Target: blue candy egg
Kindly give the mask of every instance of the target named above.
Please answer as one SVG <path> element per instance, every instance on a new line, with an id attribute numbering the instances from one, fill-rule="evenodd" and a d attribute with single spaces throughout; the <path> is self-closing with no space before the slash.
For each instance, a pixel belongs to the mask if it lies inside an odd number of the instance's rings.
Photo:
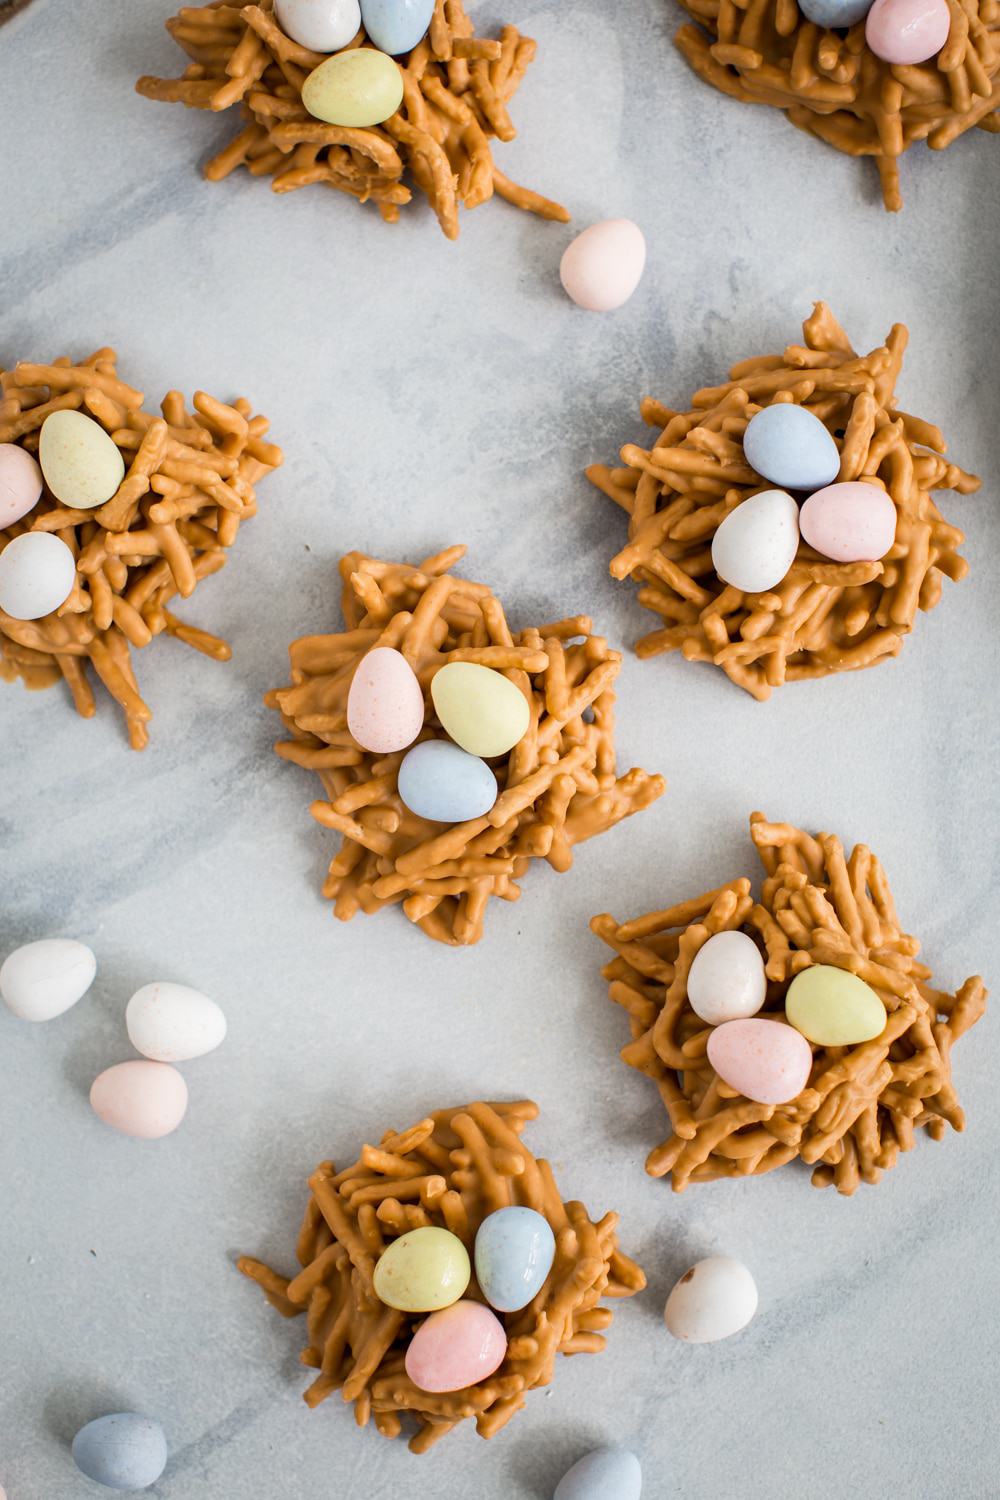
<path id="1" fill-rule="evenodd" d="M 477 818 L 490 811 L 497 799 L 498 787 L 495 775 L 483 760 L 444 740 L 428 740 L 415 745 L 404 757 L 398 772 L 398 792 L 404 804 L 418 816 L 435 822 L 458 823 Z"/>
<path id="2" fill-rule="evenodd" d="M 476 1236 L 474 1253 L 476 1276 L 483 1294 L 492 1307 L 503 1312 L 517 1312 L 531 1301 L 543 1285 L 550 1271 L 555 1253 L 555 1238 L 548 1221 L 539 1213 L 527 1207 L 511 1206 L 492 1213 L 481 1224 Z"/>
<path id="3" fill-rule="evenodd" d="M 743 441 L 744 454 L 749 465 L 762 477 L 785 489 L 814 490 L 830 484 L 839 475 L 840 455 L 834 439 L 820 419 L 804 407 L 788 402 L 766 407 L 752 417 L 745 430 Z"/>
<path id="4" fill-rule="evenodd" d="M 563 1476 L 554 1493 L 553 1500 L 613 1500 L 640 1500 L 642 1485 L 641 1467 L 636 1456 L 624 1448 L 608 1447 L 593 1451 L 582 1458 Z"/>
<path id="5" fill-rule="evenodd" d="M 407 53 L 417 46 L 427 32 L 434 10 L 434 0 L 361 0 L 362 21 L 368 36 L 376 47 L 393 57 Z"/>
<path id="6" fill-rule="evenodd" d="M 167 1460 L 167 1446 L 162 1426 L 151 1418 L 134 1412 L 108 1414 L 90 1422 L 77 1433 L 72 1444 L 72 1456 L 78 1468 L 89 1478 L 111 1489 L 122 1491 L 145 1489 L 155 1483 L 164 1470 Z"/>
<path id="7" fill-rule="evenodd" d="M 865 18 L 872 7 L 873 0 L 798 0 L 800 10 L 807 19 L 824 28 L 848 28 Z"/>

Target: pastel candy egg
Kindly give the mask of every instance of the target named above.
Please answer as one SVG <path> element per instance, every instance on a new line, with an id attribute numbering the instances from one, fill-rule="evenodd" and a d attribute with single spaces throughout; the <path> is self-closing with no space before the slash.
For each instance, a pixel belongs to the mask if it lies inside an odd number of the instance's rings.
<path id="1" fill-rule="evenodd" d="M 461 1298 L 468 1286 L 471 1274 L 470 1260 L 462 1240 L 441 1227 L 429 1226 L 411 1231 L 392 1241 L 379 1258 L 374 1270 L 374 1289 L 377 1296 L 386 1305 L 408 1312 L 436 1311 L 450 1306 Z"/>
<path id="2" fill-rule="evenodd" d="M 476 1276 L 484 1296 L 493 1307 L 502 1312 L 518 1311 L 531 1302 L 544 1283 L 552 1266 L 556 1248 L 554 1235 L 547 1219 L 535 1210 L 520 1206 L 511 1206 L 496 1211 L 486 1217 L 477 1231 L 474 1254 Z"/>
<path id="3" fill-rule="evenodd" d="M 769 489 L 750 497 L 737 506 L 722 522 L 714 535 L 711 551 L 713 566 L 720 579 L 749 594 L 764 592 L 776 586 L 786 575 L 796 554 L 799 538 L 798 506 L 789 494 L 779 489 Z"/>
<path id="4" fill-rule="evenodd" d="M 182 1075 L 167 1063 L 144 1060 L 131 1060 L 110 1067 L 96 1078 L 90 1090 L 90 1104 L 101 1121 L 122 1133 L 136 1138 L 155 1139 L 168 1135 L 181 1123 L 187 1108 L 188 1090 Z"/>
<path id="5" fill-rule="evenodd" d="M 796 975 L 788 989 L 785 1001 L 786 1015 L 790 1023 L 810 1041 L 822 1046 L 848 1046 L 872 1040 L 882 1034 L 887 1020 L 886 1008 L 876 992 L 856 975 L 833 966 L 815 964 Z"/>
<path id="6" fill-rule="evenodd" d="M 403 749 L 416 739 L 424 723 L 424 697 L 417 678 L 405 657 L 394 648 L 378 647 L 365 655 L 355 672 L 348 695 L 347 710 L 348 729 L 360 746 L 375 753 L 384 754 Z"/>
<path id="7" fill-rule="evenodd" d="M 781 1022 L 756 1017 L 725 1022 L 710 1033 L 707 1046 L 708 1061 L 721 1079 L 748 1099 L 765 1104 L 778 1104 L 790 1101 L 802 1091 L 809 1079 L 813 1058 L 809 1044 L 799 1031 Z"/>
<path id="8" fill-rule="evenodd" d="M 132 1045 L 147 1058 L 163 1062 L 178 1062 L 202 1056 L 218 1047 L 226 1035 L 226 1020 L 221 1008 L 211 999 L 193 988 L 173 982 L 154 982 L 141 987 L 130 999 L 126 1008 L 126 1027 Z"/>
<path id="9" fill-rule="evenodd" d="M 853 481 L 830 485 L 811 495 L 802 506 L 799 523 L 802 536 L 817 552 L 838 562 L 873 561 L 882 558 L 894 544 L 897 514 L 894 503 L 886 491 L 875 485 Z"/>
<path id="10" fill-rule="evenodd" d="M 750 1272 L 740 1261 L 727 1256 L 712 1256 L 698 1262 L 676 1283 L 668 1298 L 665 1309 L 665 1324 L 674 1337 L 690 1343 L 708 1343 L 729 1337 L 743 1329 L 753 1319 L 758 1303 L 757 1288 Z"/>
<path id="11" fill-rule="evenodd" d="M 865 35 L 868 46 L 875 55 L 887 63 L 898 65 L 913 65 L 929 60 L 941 50 L 948 38 L 950 27 L 950 11 L 946 0 L 876 0 L 867 15 Z"/>
<path id="12" fill-rule="evenodd" d="M 632 296 L 642 275 L 646 257 L 646 244 L 642 232 L 636 224 L 626 219 L 610 219 L 593 224 L 576 236 L 563 253 L 560 264 L 560 279 L 567 294 L 573 302 L 586 310 L 600 312 L 618 309 Z"/>
<path id="13" fill-rule="evenodd" d="M 64 603 L 73 589 L 76 571 L 75 557 L 69 547 L 56 534 L 44 532 L 26 532 L 12 539 L 0 554 L 0 609 L 13 618 L 23 620 L 39 619 L 51 613 Z"/>
<path id="14" fill-rule="evenodd" d="M 385 121 L 398 109 L 403 97 L 402 73 L 396 63 L 383 52 L 365 46 L 331 56 L 309 74 L 302 87 L 302 103 L 313 117 L 335 125 L 358 127 L 370 126 Z"/>
<path id="15" fill-rule="evenodd" d="M 436 1393 L 455 1391 L 474 1385 L 494 1373 L 503 1361 L 507 1348 L 507 1337 L 503 1326 L 490 1309 L 472 1301 L 459 1301 L 443 1310 L 433 1313 L 416 1331 L 407 1349 L 404 1362 L 407 1375 L 420 1390 Z"/>
<path id="16" fill-rule="evenodd" d="M 747 425 L 743 440 L 744 454 L 749 465 L 766 480 L 787 489 L 810 490 L 829 484 L 836 479 L 840 469 L 841 457 L 835 441 L 823 422 L 805 407 L 790 402 L 771 405 L 756 413 Z"/>
<path id="17" fill-rule="evenodd" d="M 108 1414 L 87 1424 L 76 1434 L 72 1444 L 72 1456 L 77 1466 L 85 1476 L 106 1487 L 120 1491 L 145 1489 L 155 1483 L 164 1470 L 168 1457 L 165 1435 L 159 1423 L 148 1417 L 134 1412 Z"/>
<path id="18" fill-rule="evenodd" d="M 525 696 L 512 681 L 495 670 L 473 663 L 454 662 L 446 665 L 436 672 L 431 682 L 431 695 L 437 715 L 444 729 L 457 744 L 472 755 L 489 758 L 505 754 L 525 735 L 530 721 L 530 709 Z"/>
<path id="19" fill-rule="evenodd" d="M 53 495 L 66 505 L 76 509 L 89 509 L 102 505 L 115 494 L 124 476 L 125 466 L 121 452 L 102 426 L 84 413 L 70 408 L 51 412 L 45 419 L 40 431 L 39 460 L 45 481 Z"/>
<path id="20" fill-rule="evenodd" d="M 23 518 L 37 504 L 42 492 L 42 473 L 36 459 L 25 449 L 14 443 L 0 443 L 0 530 Z"/>
<path id="21" fill-rule="evenodd" d="M 873 0 L 798 0 L 799 8 L 806 19 L 825 28 L 849 28 L 864 19 L 871 7 Z"/>
<path id="22" fill-rule="evenodd" d="M 66 1012 L 88 991 L 96 973 L 96 958 L 85 944 L 69 939 L 51 938 L 31 942 L 13 951 L 0 966 L 0 994 L 11 1013 L 30 1022 L 48 1021 Z"/>
<path id="23" fill-rule="evenodd" d="M 394 56 L 409 52 L 421 41 L 429 26 L 434 10 L 434 0 L 362 0 L 361 7 L 364 26 L 370 40 L 385 53 Z"/>
<path id="24" fill-rule="evenodd" d="M 361 26 L 361 14 L 359 0 L 275 0 L 275 16 L 280 26 L 293 41 L 316 52 L 331 53 L 346 47 L 354 38 Z"/>
<path id="25" fill-rule="evenodd" d="M 485 762 L 445 740 L 429 740 L 415 745 L 404 757 L 398 772 L 398 792 L 405 805 L 418 816 L 436 822 L 461 823 L 481 816 L 490 811 L 497 799 L 498 788 L 495 776 Z"/>
<path id="26" fill-rule="evenodd" d="M 571 1467 L 559 1482 L 554 1493 L 553 1500 L 641 1500 L 642 1476 L 639 1460 L 629 1450 L 615 1447 L 605 1447 L 588 1453 Z"/>
<path id="27" fill-rule="evenodd" d="M 754 1016 L 763 1004 L 766 994 L 766 979 L 763 959 L 757 946 L 748 935 L 740 931 L 714 933 L 698 951 L 690 967 L 687 983 L 687 996 L 692 1008 L 700 1019 L 713 1026 L 732 1020 Z"/>

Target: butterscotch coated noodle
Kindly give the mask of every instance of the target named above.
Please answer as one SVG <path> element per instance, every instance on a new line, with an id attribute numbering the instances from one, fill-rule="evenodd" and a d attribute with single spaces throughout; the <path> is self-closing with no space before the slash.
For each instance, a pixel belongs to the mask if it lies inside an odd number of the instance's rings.
<path id="1" fill-rule="evenodd" d="M 176 594 L 188 598 L 200 580 L 220 570 L 243 522 L 256 514 L 256 482 L 282 461 L 281 449 L 265 441 L 269 423 L 241 397 L 230 406 L 199 390 L 189 413 L 180 391 L 169 391 L 161 403 L 162 416 L 143 410 L 144 395 L 118 378 L 115 350 L 104 347 L 76 365 L 64 356 L 47 365 L 22 362 L 0 373 L 0 443 L 16 443 L 37 454 L 41 424 L 53 410 L 78 409 L 99 424 L 121 450 L 126 473 L 114 496 L 97 509 L 75 510 L 57 501 L 46 488 L 38 504 L 21 520 L 0 531 L 0 548 L 25 531 L 56 533 L 76 557 L 76 580 L 70 596 L 55 612 L 36 620 L 18 620 L 0 611 L 0 675 L 40 689 L 64 678 L 83 718 L 96 712 L 87 664 L 123 709 L 132 748 L 146 746 L 151 712 L 138 691 L 130 654 L 164 631 L 218 661 L 231 656 L 228 643 L 178 619 L 167 607 Z"/>
<path id="2" fill-rule="evenodd" d="M 491 141 L 509 142 L 516 134 L 507 109 L 537 46 L 508 24 L 498 40 L 478 38 L 460 0 L 436 0 L 428 34 L 400 64 L 405 94 L 400 109 L 381 125 L 360 128 L 329 125 L 311 116 L 302 103 L 302 86 L 311 71 L 326 59 L 287 37 L 275 18 L 272 0 L 257 4 L 185 7 L 166 26 L 193 61 L 179 80 L 141 77 L 135 87 L 144 97 L 214 111 L 241 105 L 245 128 L 205 167 L 205 176 L 216 182 L 242 164 L 255 176 L 271 176 L 273 192 L 284 193 L 318 182 L 363 202 L 375 201 L 383 219 L 393 223 L 413 196 L 407 178 L 426 195 L 447 238 L 457 238 L 459 204 L 470 210 L 496 195 L 544 218 L 568 222 L 565 208 L 513 182 L 494 164 Z M 367 44 L 363 28 L 344 51 Z"/>
<path id="3" fill-rule="evenodd" d="M 359 1427 L 373 1421 L 383 1437 L 398 1437 L 408 1417 L 420 1424 L 408 1443 L 411 1451 L 422 1454 L 466 1417 L 473 1417 L 480 1437 L 494 1437 L 524 1405 L 527 1392 L 552 1382 L 557 1354 L 600 1353 L 613 1315 L 603 1300 L 631 1296 L 646 1286 L 642 1270 L 618 1249 L 616 1213 L 592 1222 L 582 1202 L 563 1202 L 548 1161 L 536 1159 L 520 1138 L 527 1122 L 537 1118 L 538 1106 L 528 1101 L 439 1110 L 402 1133 L 387 1132 L 378 1147 L 363 1145 L 358 1161 L 340 1172 L 327 1160 L 309 1178 L 311 1193 L 297 1242 L 298 1273 L 288 1279 L 248 1256 L 237 1263 L 285 1317 L 307 1314 L 307 1341 L 300 1362 L 317 1372 L 303 1399 L 313 1408 L 337 1390 L 353 1406 Z M 380 1302 L 373 1291 L 374 1264 L 394 1237 L 430 1225 L 446 1228 L 464 1242 L 472 1261 L 476 1231 L 487 1214 L 511 1205 L 527 1206 L 546 1217 L 557 1241 L 553 1269 L 533 1301 L 518 1313 L 499 1314 L 509 1343 L 504 1363 L 486 1380 L 460 1391 L 434 1395 L 415 1387 L 403 1369 L 406 1346 L 425 1315 L 398 1311 Z M 466 1299 L 485 1301 L 473 1276 Z"/>
<path id="4" fill-rule="evenodd" d="M 862 844 L 847 858 L 836 836 L 810 834 L 753 813 L 750 832 L 766 872 L 759 900 L 754 900 L 749 879 L 737 879 L 692 900 L 622 923 L 607 913 L 594 918 L 590 926 L 618 955 L 603 969 L 611 999 L 627 1011 L 633 1040 L 621 1052 L 625 1062 L 654 1080 L 670 1119 L 671 1133 L 647 1158 L 646 1171 L 655 1178 L 670 1174 L 675 1192 L 691 1183 L 756 1175 L 798 1159 L 813 1167 L 812 1183 L 851 1196 L 861 1182 L 874 1184 L 913 1145 L 919 1128 L 938 1141 L 948 1126 L 962 1132 L 966 1121 L 951 1080 L 951 1047 L 984 1013 L 987 993 L 979 976 L 968 978 L 955 995 L 931 986 L 931 970 L 917 959 L 920 942 L 901 930 L 886 876 L 877 858 Z M 794 976 L 815 963 L 855 973 L 877 993 L 889 1014 L 880 1037 L 860 1045 L 832 1048 L 813 1045 L 814 1063 L 807 1087 L 791 1102 L 775 1106 L 749 1101 L 722 1082 L 706 1059 L 709 1029 L 687 1000 L 687 977 L 696 954 L 712 935 L 740 929 L 755 939 L 765 959 L 768 988 L 762 1016 L 783 1020 L 785 992 Z"/>
<path id="5" fill-rule="evenodd" d="M 649 450 L 628 443 L 620 452 L 625 468 L 589 467 L 587 476 L 629 515 L 628 543 L 610 562 L 614 579 L 634 578 L 640 585 L 638 601 L 659 617 L 661 626 L 636 643 L 642 659 L 678 649 L 688 659 L 713 663 L 756 699 L 764 700 L 783 683 L 868 667 L 898 654 L 918 615 L 939 603 L 944 579 L 961 580 L 969 567 L 957 551 L 964 534 L 942 517 L 931 493 L 937 489 L 974 492 L 981 481 L 948 461 L 942 432 L 930 423 L 897 408 L 895 390 L 908 338 L 906 327 L 895 323 L 883 346 L 859 357 L 828 307 L 820 301 L 803 326 L 804 344 L 742 361 L 731 369 L 729 382 L 697 391 L 685 413 L 645 399 L 641 415 L 661 433 Z M 894 544 L 882 561 L 836 563 L 812 550 L 803 540 L 785 580 L 764 594 L 749 595 L 722 581 L 712 568 L 711 545 L 718 526 L 742 501 L 770 486 L 745 463 L 742 440 L 749 420 L 764 407 L 780 402 L 800 403 L 824 422 L 842 454 L 838 481 L 863 481 L 886 489 L 898 511 Z"/>
<path id="6" fill-rule="evenodd" d="M 344 633 L 304 637 L 290 646 L 291 685 L 267 694 L 264 701 L 281 712 L 290 738 L 275 746 L 279 756 L 318 773 L 326 795 L 310 809 L 319 823 L 343 836 L 323 889 L 341 920 L 400 903 L 406 916 L 430 937 L 455 946 L 478 942 L 490 897 L 515 901 L 532 858 L 545 860 L 556 872 L 570 868 L 573 847 L 652 803 L 666 789 L 662 777 L 634 769 L 619 778 L 616 773 L 613 684 L 622 661 L 583 615 L 512 634 L 501 604 L 487 585 L 450 576 L 466 549 L 457 545 L 415 566 L 381 561 L 353 552 L 342 559 Z M 439 667 L 454 661 L 474 662 L 502 671 L 530 700 L 530 728 L 506 757 L 490 762 L 498 781 L 498 801 L 488 814 L 456 826 L 429 822 L 414 815 L 399 799 L 396 776 L 405 751 L 379 756 L 360 748 L 347 728 L 347 694 L 362 656 L 377 646 L 400 650 L 418 677 L 425 696 L 425 727 L 419 739 L 443 737 L 430 703 L 429 682 Z"/>
<path id="7" fill-rule="evenodd" d="M 674 41 L 693 69 L 714 87 L 740 101 L 780 107 L 792 124 L 850 155 L 875 159 L 886 209 L 900 210 L 899 158 L 913 143 L 925 140 L 932 149 L 943 150 L 973 126 L 995 134 L 1000 128 L 1000 5 L 997 0 L 948 0 L 951 19 L 949 37 L 940 52 L 920 65 L 893 65 L 880 60 L 866 44 L 864 19 L 846 30 L 823 28 L 806 19 L 793 0 L 679 0 L 699 25 L 683 25 Z"/>

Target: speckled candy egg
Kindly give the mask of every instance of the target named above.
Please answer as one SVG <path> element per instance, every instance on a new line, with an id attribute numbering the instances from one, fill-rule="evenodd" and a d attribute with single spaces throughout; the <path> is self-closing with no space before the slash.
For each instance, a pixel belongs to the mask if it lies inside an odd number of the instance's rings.
<path id="1" fill-rule="evenodd" d="M 399 768 L 397 783 L 400 797 L 406 806 L 419 817 L 441 823 L 459 823 L 475 819 L 490 811 L 497 799 L 498 789 L 496 778 L 485 762 L 446 740 L 432 740 L 419 743 L 407 752 Z"/>
<path id="2" fill-rule="evenodd" d="M 81 1472 L 96 1483 L 118 1491 L 145 1489 L 155 1483 L 164 1470 L 168 1457 L 165 1435 L 159 1423 L 148 1417 L 134 1412 L 124 1412 L 103 1416 L 87 1424 L 76 1435 L 72 1444 L 72 1456 Z"/>
<path id="3" fill-rule="evenodd" d="M 779 489 L 769 489 L 744 500 L 722 521 L 713 538 L 711 552 L 713 566 L 720 579 L 749 594 L 764 592 L 778 585 L 787 573 L 795 556 L 799 539 L 798 507 L 790 495 Z"/>
<path id="4" fill-rule="evenodd" d="M 638 1459 L 629 1450 L 615 1447 L 604 1447 L 588 1453 L 571 1467 L 559 1482 L 554 1493 L 553 1500 L 640 1500 L 642 1488 L 642 1473 Z"/>
<path id="5" fill-rule="evenodd" d="M 410 52 L 421 40 L 427 31 L 434 12 L 434 0 L 361 0 L 361 9 L 364 27 L 371 41 L 385 53 L 394 56 Z"/>
<path id="6" fill-rule="evenodd" d="M 12 951 L 0 967 L 0 993 L 8 1009 L 19 1018 L 32 1022 L 45 1022 L 65 1013 L 88 991 L 96 973 L 96 959 L 89 947 L 75 940 L 52 938 L 31 942 Z"/>
<path id="7" fill-rule="evenodd" d="M 477 1232 L 474 1253 L 476 1276 L 481 1290 L 491 1306 L 502 1312 L 518 1311 L 529 1304 L 546 1281 L 555 1257 L 555 1238 L 548 1220 L 535 1210 L 521 1206 L 508 1206 L 485 1217 Z"/>
<path id="8" fill-rule="evenodd" d="M 827 486 L 810 496 L 801 507 L 800 528 L 803 538 L 820 554 L 839 562 L 872 561 L 880 559 L 891 549 L 895 538 L 896 508 L 890 496 L 879 486 L 862 482 L 845 482 Z"/>
<path id="9" fill-rule="evenodd" d="M 95 1079 L 90 1092 L 90 1104 L 101 1121 L 122 1133 L 136 1138 L 155 1139 L 166 1136 L 178 1127 L 186 1113 L 188 1092 L 183 1076 L 167 1063 L 144 1060 L 131 1060 L 110 1067 Z"/>
<path id="10" fill-rule="evenodd" d="M 437 715 L 444 729 L 459 746 L 472 755 L 489 758 L 505 754 L 523 737 L 529 727 L 530 711 L 527 700 L 515 683 L 498 671 L 474 663 L 452 662 L 437 670 L 431 682 L 431 695 Z"/>
<path id="11" fill-rule="evenodd" d="M 823 1046 L 844 1046 L 860 1044 L 880 1036 L 885 1028 L 887 1017 L 886 1008 L 877 993 L 858 976 L 834 966 L 814 965 L 796 975 L 786 993 L 785 1008 L 788 1021 L 811 1042 Z"/>
<path id="12" fill-rule="evenodd" d="M 348 695 L 347 712 L 348 729 L 359 745 L 375 753 L 386 754 L 406 748 L 418 737 L 424 721 L 424 699 L 417 677 L 401 652 L 392 648 L 378 647 L 365 655 L 355 672 Z"/>
<path id="13" fill-rule="evenodd" d="M 398 109 L 403 97 L 402 73 L 396 63 L 386 53 L 362 46 L 330 57 L 309 74 L 302 87 L 302 103 L 313 117 L 335 125 L 354 127 L 371 126 L 385 121 Z"/>
<path id="14" fill-rule="evenodd" d="M 668 1298 L 665 1309 L 665 1324 L 674 1337 L 690 1343 L 710 1343 L 729 1337 L 743 1329 L 753 1319 L 758 1303 L 757 1288 L 750 1272 L 740 1261 L 727 1256 L 712 1256 L 698 1262 L 676 1283 Z"/>
<path id="15" fill-rule="evenodd" d="M 433 1225 L 408 1232 L 389 1243 L 376 1264 L 374 1272 L 374 1290 L 379 1299 L 387 1305 L 407 1312 L 428 1312 L 443 1309 L 458 1301 L 468 1287 L 471 1271 L 469 1256 L 462 1241 L 448 1230 Z"/>
<path id="16" fill-rule="evenodd" d="M 707 1046 L 708 1061 L 722 1080 L 747 1099 L 766 1104 L 781 1104 L 795 1098 L 807 1084 L 812 1066 L 812 1051 L 804 1036 L 793 1027 L 777 1021 L 756 1017 L 725 1022 L 710 1033 Z"/>
<path id="17" fill-rule="evenodd" d="M 361 14 L 359 0 L 275 0 L 275 16 L 280 26 L 292 40 L 313 51 L 323 53 L 333 53 L 347 46 L 357 34 L 361 25 Z"/>
<path id="18" fill-rule="evenodd" d="M 404 1360 L 406 1372 L 413 1384 L 423 1391 L 439 1393 L 461 1390 L 480 1382 L 495 1372 L 503 1361 L 507 1348 L 506 1332 L 494 1313 L 480 1303 L 463 1300 L 431 1315 L 418 1328 L 407 1349 Z"/>
<path id="19" fill-rule="evenodd" d="M 125 466 L 122 454 L 103 427 L 84 413 L 73 409 L 62 409 L 49 414 L 42 423 L 39 445 L 39 460 L 45 481 L 53 495 L 64 504 L 75 509 L 90 509 L 102 505 L 114 495 L 124 476 Z"/>
<path id="20" fill-rule="evenodd" d="M 154 982 L 141 987 L 130 999 L 126 1008 L 126 1028 L 132 1045 L 147 1058 L 163 1062 L 179 1062 L 199 1057 L 217 1048 L 226 1035 L 226 1020 L 221 1008 L 207 996 L 186 985 L 169 982 Z"/>
<path id="21" fill-rule="evenodd" d="M 22 447 L 13 443 L 0 443 L 0 529 L 5 528 L 24 517 L 37 504 L 42 492 L 42 473 L 36 459 Z"/>
<path id="22" fill-rule="evenodd" d="M 0 554 L 0 609 L 16 620 L 40 619 L 58 609 L 73 591 L 76 573 L 75 557 L 69 547 L 56 534 L 44 532 L 26 532 L 12 539 Z"/>
<path id="23" fill-rule="evenodd" d="M 766 978 L 763 959 L 758 947 L 748 935 L 740 931 L 727 931 L 713 934 L 697 952 L 689 970 L 687 985 L 687 997 L 695 1013 L 708 1024 L 716 1026 L 727 1021 L 754 1016 L 763 1004 L 766 994 Z"/>
<path id="24" fill-rule="evenodd" d="M 837 28 L 847 29 L 864 19 L 871 7 L 873 0 L 798 0 L 799 9 L 806 19 L 821 27 L 832 29 Z"/>
<path id="25" fill-rule="evenodd" d="M 567 296 L 585 310 L 601 312 L 617 309 L 632 296 L 643 273 L 646 255 L 645 236 L 636 224 L 626 219 L 612 219 L 593 224 L 576 237 L 564 251 L 560 265 L 560 277 Z"/>
<path id="26" fill-rule="evenodd" d="M 867 16 L 865 31 L 866 42 L 873 53 L 883 61 L 896 65 L 912 65 L 927 61 L 938 53 L 948 39 L 951 18 L 947 0 L 875 0 Z"/>
<path id="27" fill-rule="evenodd" d="M 810 490 L 832 483 L 839 473 L 841 458 L 835 441 L 823 422 L 804 406 L 783 401 L 764 408 L 752 417 L 745 430 L 743 441 L 744 454 L 749 465 L 765 479 L 785 489 Z"/>

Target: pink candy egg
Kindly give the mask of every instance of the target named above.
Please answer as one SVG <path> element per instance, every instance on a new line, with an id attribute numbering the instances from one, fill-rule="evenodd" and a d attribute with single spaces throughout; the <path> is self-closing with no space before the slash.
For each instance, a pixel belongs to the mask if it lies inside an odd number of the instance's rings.
<path id="1" fill-rule="evenodd" d="M 366 653 L 356 671 L 348 694 L 347 715 L 349 731 L 360 746 L 375 753 L 384 754 L 406 748 L 418 737 L 424 723 L 424 697 L 417 678 L 405 657 L 394 648 L 380 647 Z"/>
<path id="2" fill-rule="evenodd" d="M 5 528 L 26 515 L 37 503 L 41 496 L 43 485 L 41 470 L 35 458 L 18 444 L 0 443 L 0 529 Z"/>
<path id="3" fill-rule="evenodd" d="M 876 0 L 866 18 L 865 35 L 868 46 L 877 57 L 890 64 L 916 64 L 929 60 L 939 52 L 947 40 L 950 28 L 950 13 L 946 0 Z"/>
<path id="4" fill-rule="evenodd" d="M 890 496 L 878 486 L 862 482 L 844 482 L 830 485 L 813 493 L 800 508 L 799 523 L 801 535 L 818 553 L 838 562 L 873 561 L 882 558 L 893 546 L 896 526 L 896 508 Z"/>
<path id="5" fill-rule="evenodd" d="M 812 1049 L 802 1034 L 785 1023 L 761 1018 L 730 1020 L 710 1033 L 707 1049 L 708 1061 L 722 1080 L 750 1100 L 766 1104 L 780 1104 L 795 1098 L 808 1083 L 813 1059 Z"/>
<path id="6" fill-rule="evenodd" d="M 95 1079 L 90 1092 L 90 1103 L 98 1117 L 106 1124 L 126 1135 L 146 1139 L 160 1138 L 174 1131 L 184 1118 L 188 1101 L 188 1090 L 182 1075 L 170 1064 L 145 1060 L 132 1060 L 108 1068 Z"/>
<path id="7" fill-rule="evenodd" d="M 635 291 L 644 269 L 646 253 L 644 236 L 637 225 L 627 219 L 612 219 L 591 225 L 573 240 L 563 254 L 560 265 L 560 277 L 566 293 L 578 306 L 591 311 L 610 311 L 622 306 Z"/>
<path id="8" fill-rule="evenodd" d="M 405 1372 L 419 1389 L 436 1394 L 464 1389 L 481 1381 L 496 1371 L 506 1355 L 507 1339 L 503 1325 L 490 1309 L 472 1301 L 461 1300 L 428 1317 L 413 1336 L 405 1356 Z"/>

